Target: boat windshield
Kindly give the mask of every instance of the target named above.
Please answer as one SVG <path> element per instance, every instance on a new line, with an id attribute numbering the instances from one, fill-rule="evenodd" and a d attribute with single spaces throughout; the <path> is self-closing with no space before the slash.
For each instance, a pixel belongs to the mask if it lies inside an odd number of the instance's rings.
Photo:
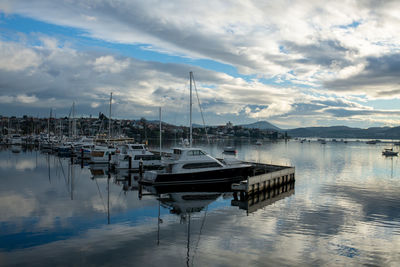
<path id="1" fill-rule="evenodd" d="M 188 151 L 187 155 L 190 156 L 195 156 L 206 155 L 203 151 L 199 150 L 190 150 L 192 151 Z"/>

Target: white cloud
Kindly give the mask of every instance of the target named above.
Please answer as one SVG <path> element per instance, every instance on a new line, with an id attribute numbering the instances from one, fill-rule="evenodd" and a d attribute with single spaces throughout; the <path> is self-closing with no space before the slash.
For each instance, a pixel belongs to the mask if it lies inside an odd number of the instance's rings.
<path id="1" fill-rule="evenodd" d="M 38 98 L 37 97 L 33 95 L 34 96 L 29 96 L 24 94 L 20 94 L 16 96 L 16 101 L 19 102 L 27 104 L 37 102 L 38 100 Z"/>
<path id="2" fill-rule="evenodd" d="M 121 61 L 123 60 L 116 60 L 113 56 L 107 55 L 108 56 L 103 56 L 96 58 L 94 62 L 92 63 L 94 67 L 95 70 L 99 72 L 105 72 L 118 73 L 124 70 L 128 67 L 129 67 L 129 61 L 127 60 Z"/>
<path id="3" fill-rule="evenodd" d="M 19 71 L 24 70 L 30 67 L 35 67 L 40 66 L 41 62 L 40 58 L 33 50 L 14 43 L 0 42 L 0 69 L 8 71 Z"/>

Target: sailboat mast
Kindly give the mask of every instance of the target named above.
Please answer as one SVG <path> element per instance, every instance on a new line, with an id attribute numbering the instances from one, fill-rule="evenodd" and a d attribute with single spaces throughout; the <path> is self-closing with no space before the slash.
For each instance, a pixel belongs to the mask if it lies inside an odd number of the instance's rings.
<path id="1" fill-rule="evenodd" d="M 109 128 L 108 137 L 110 143 L 111 135 L 111 113 L 112 97 L 112 91 L 110 95 L 110 99 L 109 114 Z"/>
<path id="2" fill-rule="evenodd" d="M 72 111 L 72 135 L 74 139 L 76 136 L 76 126 L 75 111 L 75 102 L 73 102 Z"/>
<path id="3" fill-rule="evenodd" d="M 161 107 L 159 107 L 159 124 L 160 136 L 159 134 L 160 142 L 160 155 L 161 157 L 162 147 L 162 129 L 161 114 Z"/>
<path id="4" fill-rule="evenodd" d="M 193 73 L 191 71 L 190 73 L 190 138 L 189 143 L 191 148 L 192 146 L 192 77 Z"/>

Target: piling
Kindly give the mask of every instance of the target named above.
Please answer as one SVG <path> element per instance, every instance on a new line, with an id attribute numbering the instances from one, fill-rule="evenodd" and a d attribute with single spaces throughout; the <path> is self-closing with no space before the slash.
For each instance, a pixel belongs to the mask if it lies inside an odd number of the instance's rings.
<path id="1" fill-rule="evenodd" d="M 143 163 L 142 158 L 139 162 L 139 180 L 142 180 L 143 176 Z"/>

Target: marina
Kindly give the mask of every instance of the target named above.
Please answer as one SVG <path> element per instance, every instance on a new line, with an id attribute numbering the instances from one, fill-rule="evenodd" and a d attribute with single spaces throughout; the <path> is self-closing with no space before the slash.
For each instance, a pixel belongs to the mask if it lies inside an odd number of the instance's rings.
<path id="1" fill-rule="evenodd" d="M 276 264 L 285 259 L 289 264 L 317 261 L 322 264 L 333 262 L 351 264 L 389 265 L 398 261 L 400 216 L 398 190 L 400 190 L 398 157 L 385 157 L 381 153 L 386 144 L 369 145 L 364 142 L 328 142 L 323 146 L 317 141 L 305 142 L 293 140 L 286 142 L 265 142 L 261 145 L 241 141 L 235 142 L 236 155 L 223 155 L 225 144 L 196 144 L 216 159 L 237 160 L 254 165 L 253 174 L 239 182 L 196 183 L 190 184 L 140 184 L 140 174 L 134 170 L 113 170 L 109 164 L 92 164 L 78 157 L 62 157 L 34 147 L 20 146 L 20 153 L 13 152 L 10 146 L 1 146 L 0 155 L 1 186 L 0 191 L 1 230 L 0 257 L 4 265 L 80 264 L 97 265 L 112 265 L 133 262 L 137 265 L 199 266 L 213 262 L 219 265 L 251 264 L 263 266 L 268 256 L 268 262 Z M 366 226 L 369 234 L 360 238 Z M 158 151 L 159 147 L 153 146 L 148 151 Z M 170 260 L 165 264 L 165 252 Z M 372 244 L 379 242 L 379 250 Z M 311 248 L 319 253 L 308 253 Z M 151 254 L 151 260 L 144 256 Z M 371 256 L 380 253 L 381 257 Z"/>

